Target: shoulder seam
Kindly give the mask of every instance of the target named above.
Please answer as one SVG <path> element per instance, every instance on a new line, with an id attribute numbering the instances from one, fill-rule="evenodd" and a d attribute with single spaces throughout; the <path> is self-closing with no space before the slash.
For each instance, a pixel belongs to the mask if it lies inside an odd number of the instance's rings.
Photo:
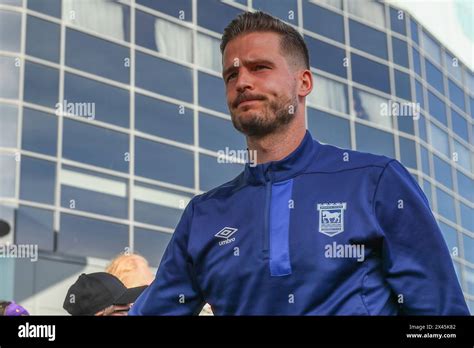
<path id="1" fill-rule="evenodd" d="M 392 159 L 388 162 L 387 162 L 380 174 L 375 187 L 374 192 L 372 199 L 372 208 L 371 210 L 375 220 L 375 222 L 379 230 L 383 235 L 383 231 L 378 221 L 375 211 L 375 200 L 376 194 L 378 190 L 382 177 L 386 169 L 389 165 L 391 163 L 397 161 L 394 159 Z"/>

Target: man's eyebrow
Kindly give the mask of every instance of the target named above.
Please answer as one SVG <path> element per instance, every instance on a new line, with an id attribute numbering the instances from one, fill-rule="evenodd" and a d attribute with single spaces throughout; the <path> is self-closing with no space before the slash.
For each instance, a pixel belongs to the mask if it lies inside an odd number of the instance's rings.
<path id="1" fill-rule="evenodd" d="M 266 59 L 255 59 L 253 60 L 246 60 L 242 63 L 245 65 L 250 65 L 261 64 L 268 65 L 273 67 L 275 65 L 273 61 Z M 231 72 L 238 69 L 238 66 L 234 66 L 234 63 L 232 63 L 232 65 L 225 69 L 222 75 L 224 79 L 230 72 Z"/>

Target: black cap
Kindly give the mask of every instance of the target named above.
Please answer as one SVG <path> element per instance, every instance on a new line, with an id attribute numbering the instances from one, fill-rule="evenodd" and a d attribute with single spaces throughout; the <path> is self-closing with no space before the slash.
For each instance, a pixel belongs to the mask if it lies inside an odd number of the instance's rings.
<path id="1" fill-rule="evenodd" d="M 69 289 L 63 304 L 63 308 L 72 315 L 92 315 L 112 305 L 117 305 L 133 303 L 147 286 L 143 286 L 132 288 L 127 288 L 118 278 L 111 274 L 104 272 L 99 272 L 88 274 L 81 274 L 78 279 Z"/>

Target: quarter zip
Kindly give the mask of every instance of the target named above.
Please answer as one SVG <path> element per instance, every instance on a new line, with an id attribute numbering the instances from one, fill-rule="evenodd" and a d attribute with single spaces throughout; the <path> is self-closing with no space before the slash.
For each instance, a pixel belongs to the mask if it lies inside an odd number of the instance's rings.
<path id="1" fill-rule="evenodd" d="M 266 183 L 265 184 L 265 203 L 264 220 L 263 243 L 263 259 L 266 260 L 269 258 L 269 241 L 270 227 L 271 229 L 270 222 L 271 224 L 270 218 L 271 198 L 272 190 L 272 186 L 271 169 L 269 166 L 267 173 L 264 174 Z"/>

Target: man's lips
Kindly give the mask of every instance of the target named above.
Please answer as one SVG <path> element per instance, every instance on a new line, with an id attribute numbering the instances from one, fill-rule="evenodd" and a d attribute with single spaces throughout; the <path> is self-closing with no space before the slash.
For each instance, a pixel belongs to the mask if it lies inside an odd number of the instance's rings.
<path id="1" fill-rule="evenodd" d="M 260 99 L 253 99 L 249 100 L 243 101 L 238 104 L 238 107 L 254 102 L 260 101 Z"/>

